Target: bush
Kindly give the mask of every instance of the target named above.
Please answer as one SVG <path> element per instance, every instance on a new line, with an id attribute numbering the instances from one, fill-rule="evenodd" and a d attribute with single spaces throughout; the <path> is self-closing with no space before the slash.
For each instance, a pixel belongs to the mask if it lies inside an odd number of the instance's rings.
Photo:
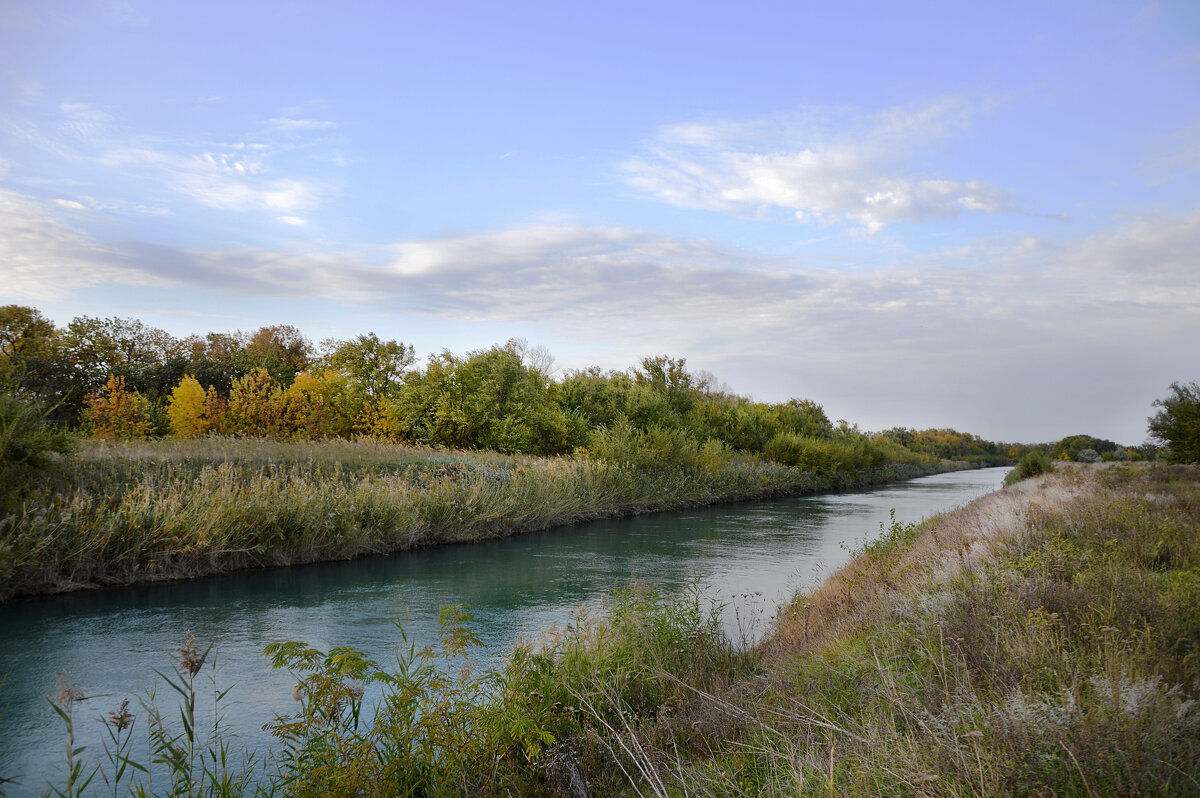
<path id="1" fill-rule="evenodd" d="M 763 450 L 764 457 L 785 465 L 804 468 L 824 476 L 831 476 L 838 471 L 842 464 L 841 447 L 833 441 L 808 437 L 790 433 L 781 433 L 772 438 Z"/>
<path id="2" fill-rule="evenodd" d="M 1054 472 L 1054 464 L 1047 454 L 1041 451 L 1035 450 L 1026 454 L 1012 471 L 1005 477 L 1005 485 L 1011 485 L 1028 478 L 1042 474 Z"/>
<path id="3" fill-rule="evenodd" d="M 5 394 L 0 394 L 0 489 L 13 488 L 33 473 L 53 471 L 56 464 L 54 454 L 67 454 L 72 451 L 74 440 L 66 431 L 56 428 L 46 420 L 46 412 L 40 407 Z"/>
<path id="4" fill-rule="evenodd" d="M 608 427 L 592 431 L 588 439 L 587 454 L 597 459 L 631 464 L 639 468 L 650 470 L 678 467 L 695 466 L 698 460 L 699 446 L 679 430 L 653 426 L 644 431 L 636 429 L 627 422 L 619 422 Z"/>

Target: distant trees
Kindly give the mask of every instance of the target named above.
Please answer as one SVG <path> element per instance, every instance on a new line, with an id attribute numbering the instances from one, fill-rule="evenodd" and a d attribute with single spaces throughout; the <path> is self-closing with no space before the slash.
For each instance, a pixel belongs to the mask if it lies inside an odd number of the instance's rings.
<path id="1" fill-rule="evenodd" d="M 78 317 L 60 329 L 33 308 L 11 305 L 0 308 L 0 392 L 44 400 L 67 426 L 78 426 L 97 436 L 119 439 L 166 435 L 188 438 L 212 434 L 310 439 L 359 435 L 437 446 L 545 455 L 569 454 L 619 460 L 650 469 L 674 466 L 717 467 L 737 457 L 766 457 L 828 473 L 874 467 L 886 462 L 926 462 L 938 457 L 1004 457 L 996 445 L 953 430 L 895 430 L 871 436 L 844 422 L 832 424 L 819 403 L 799 398 L 776 404 L 756 402 L 736 395 L 709 373 L 689 371 L 686 359 L 660 355 L 646 357 L 625 372 L 591 368 L 560 374 L 549 351 L 520 339 L 458 355 L 444 350 L 418 366 L 412 345 L 371 334 L 323 341 L 317 352 L 296 326 L 271 324 L 251 332 L 211 333 L 178 338 L 135 319 Z"/>
<path id="2" fill-rule="evenodd" d="M 1110 440 L 1100 439 L 1087 435 L 1074 435 L 1063 438 L 1054 445 L 1051 454 L 1055 459 L 1083 462 L 1095 462 L 1107 455 L 1112 459 L 1112 455 L 1121 448 L 1118 444 Z M 1095 460 L 1081 458 L 1082 453 L 1089 450 L 1098 456 Z"/>
<path id="3" fill-rule="evenodd" d="M 1169 396 L 1154 401 L 1153 406 L 1161 409 L 1156 414 L 1148 419 L 1150 436 L 1155 440 L 1165 445 L 1165 456 L 1170 462 L 1185 463 L 1200 463 L 1200 383 L 1193 381 L 1188 383 L 1173 382 L 1169 387 Z"/>
<path id="4" fill-rule="evenodd" d="M 896 427 L 882 432 L 877 436 L 915 451 L 946 459 L 962 459 L 981 464 L 998 465 L 1010 462 L 1029 450 L 1028 446 L 996 443 L 982 439 L 974 435 L 952 429 L 936 429 L 916 430 Z"/>
<path id="5" fill-rule="evenodd" d="M 405 373 L 415 362 L 414 347 L 394 340 L 383 341 L 372 332 L 350 340 L 340 341 L 331 339 L 321 343 L 325 351 L 324 362 L 329 369 L 347 376 L 351 382 L 359 388 L 366 399 L 373 401 L 392 396 L 401 387 Z"/>

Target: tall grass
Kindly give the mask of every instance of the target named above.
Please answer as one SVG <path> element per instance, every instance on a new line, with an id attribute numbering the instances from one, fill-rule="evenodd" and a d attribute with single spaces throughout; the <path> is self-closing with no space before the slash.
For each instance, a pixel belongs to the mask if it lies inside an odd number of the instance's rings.
<path id="1" fill-rule="evenodd" d="M 595 519 L 735 500 L 806 493 L 929 474 L 935 467 L 891 466 L 828 477 L 728 452 L 663 469 L 589 457 L 540 458 L 416 448 L 371 441 L 290 442 L 213 438 L 201 440 L 87 444 L 63 480 L 37 479 L 24 486 L 0 522 L 0 598 L 100 585 L 207 575 L 242 568 L 296 564 L 502 536 Z"/>
<path id="2" fill-rule="evenodd" d="M 323 652 L 296 641 L 270 647 L 268 655 L 297 676 L 297 711 L 271 725 L 281 747 L 261 763 L 261 793 L 296 795 L 573 795 L 1060 796 L 1200 795 L 1200 534 L 1200 467 L 1070 471 L 1024 481 L 920 527 L 894 521 L 815 592 L 796 598 L 767 642 L 753 651 L 739 650 L 724 637 L 712 607 L 696 592 L 671 600 L 640 589 L 618 594 L 605 612 L 579 615 L 565 630 L 516 649 L 501 668 L 479 673 L 469 661 L 477 641 L 462 607 L 443 610 L 441 644 L 419 651 L 411 647 L 385 667 L 348 648 Z M 246 771 L 233 767 L 230 780 L 198 783 L 196 794 L 224 794 L 217 784 L 243 789 Z M 382 696 L 373 708 L 362 703 L 367 684 Z M 90 771 L 74 760 L 68 781 Z"/>

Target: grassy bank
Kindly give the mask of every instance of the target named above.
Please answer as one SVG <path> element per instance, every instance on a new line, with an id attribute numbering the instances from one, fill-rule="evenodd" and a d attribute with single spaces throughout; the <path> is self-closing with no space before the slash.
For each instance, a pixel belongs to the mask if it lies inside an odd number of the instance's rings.
<path id="1" fill-rule="evenodd" d="M 502 689 L 473 695 L 479 710 L 418 690 L 426 707 L 449 706 L 464 727 L 453 738 L 467 741 L 452 763 L 433 757 L 402 760 L 401 774 L 424 773 L 420 782 L 393 778 L 392 787 L 417 794 L 466 793 L 618 794 L 671 795 L 1200 795 L 1200 535 L 1200 469 L 1073 470 L 1021 483 L 921 527 L 895 524 L 817 590 L 787 608 L 772 639 L 751 654 L 738 654 L 694 601 L 663 603 L 644 595 L 622 597 L 606 621 L 582 621 L 538 655 L 519 651 L 496 681 Z M 298 776 L 287 788 L 301 794 L 340 791 L 343 777 L 387 779 L 364 759 L 339 761 L 316 724 L 291 744 L 330 758 L 322 777 Z M 377 716 L 373 741 L 435 739 L 446 730 L 412 715 Z"/>
<path id="2" fill-rule="evenodd" d="M 650 592 L 625 592 L 602 614 L 586 615 L 537 646 L 518 648 L 499 671 L 478 673 L 466 662 L 476 640 L 460 607 L 443 611 L 441 646 L 401 654 L 399 665 L 384 669 L 348 648 L 322 652 L 294 642 L 268 648 L 273 663 L 297 674 L 297 713 L 272 725 L 279 747 L 270 755 L 234 769 L 195 724 L 153 726 L 150 743 L 175 786 L 199 794 L 373 795 L 938 796 L 1047 795 L 1061 796 L 1200 795 L 1200 468 L 1069 469 L 1023 482 L 921 526 L 894 523 L 814 592 L 798 598 L 781 616 L 773 636 L 753 651 L 738 651 L 725 637 L 701 595 L 665 600 Z M 185 699 L 204 662 L 187 645 L 178 652 Z M 373 710 L 362 703 L 365 685 L 380 685 L 384 696 Z"/>
<path id="3" fill-rule="evenodd" d="M 59 476 L 43 476 L 27 485 L 0 522 L 0 599 L 86 587 L 201 576 L 247 568 L 305 563 L 510 535 L 601 518 L 748 499 L 819 492 L 899 480 L 964 465 L 896 465 L 823 475 L 750 456 L 729 455 L 692 465 L 654 468 L 590 458 L 541 458 L 399 446 L 371 440 L 308 442 L 211 438 L 128 443 L 89 442 Z"/>

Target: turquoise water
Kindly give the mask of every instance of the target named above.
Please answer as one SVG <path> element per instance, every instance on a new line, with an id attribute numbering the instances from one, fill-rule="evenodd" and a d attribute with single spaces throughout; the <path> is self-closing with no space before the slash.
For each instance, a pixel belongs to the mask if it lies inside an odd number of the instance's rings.
<path id="1" fill-rule="evenodd" d="M 204 645 L 215 640 L 222 685 L 234 684 L 227 721 L 251 747 L 270 741 L 260 727 L 279 713 L 292 712 L 294 676 L 272 670 L 262 653 L 266 644 L 299 639 L 318 647 L 353 646 L 386 664 L 401 644 L 396 619 L 417 646 L 436 641 L 437 610 L 446 605 L 468 604 L 483 642 L 480 660 L 496 662 L 520 636 L 535 638 L 553 624 L 564 624 L 581 604 L 596 604 L 616 587 L 636 579 L 672 592 L 698 582 L 723 608 L 725 627 L 736 641 L 751 642 L 767 630 L 774 610 L 798 589 L 810 587 L 848 558 L 847 549 L 876 536 L 893 508 L 899 521 L 914 521 L 960 505 L 999 488 L 1008 469 L 998 468 L 943 474 L 867 491 L 730 505 L 592 523 L 515 538 L 343 562 L 249 572 L 196 581 L 87 592 L 0 607 L 0 705 L 8 708 L 0 727 L 0 777 L 23 777 L 9 795 L 38 794 L 64 759 L 65 732 L 44 697 L 55 692 L 55 671 L 65 671 L 92 698 L 75 706 L 83 744 L 98 746 L 103 732 L 98 719 L 128 695 L 132 705 L 157 681 L 154 671 L 172 667 L 167 655 L 189 629 Z M 160 704 L 174 705 L 166 689 L 159 686 Z"/>

